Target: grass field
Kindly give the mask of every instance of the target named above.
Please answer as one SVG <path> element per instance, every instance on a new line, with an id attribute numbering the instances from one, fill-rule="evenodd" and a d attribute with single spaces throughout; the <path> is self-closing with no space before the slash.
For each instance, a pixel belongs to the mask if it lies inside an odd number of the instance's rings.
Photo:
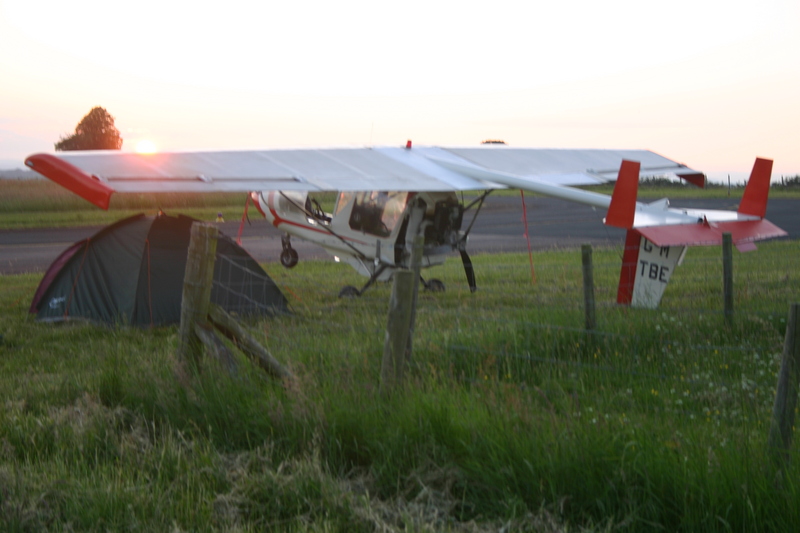
<path id="1" fill-rule="evenodd" d="M 343 265 L 303 261 L 293 271 L 269 270 L 292 303 L 294 315 L 250 322 L 250 331 L 298 376 L 294 384 L 271 383 L 242 359 L 238 376 L 229 377 L 208 360 L 198 374 L 185 372 L 175 360 L 176 328 L 120 329 L 75 323 L 57 325 L 36 323 L 26 314 L 39 275 L 0 277 L 0 529 L 8 531 L 73 530 L 122 531 L 793 531 L 800 522 L 799 457 L 795 448 L 788 469 L 779 480 L 767 456 L 766 441 L 788 307 L 800 299 L 797 270 L 800 242 L 763 243 L 756 253 L 735 255 L 736 316 L 730 325 L 723 319 L 720 249 L 693 249 L 676 272 L 659 311 L 631 310 L 614 305 L 620 250 L 594 250 L 598 327 L 592 332 L 583 331 L 580 250 L 535 253 L 535 284 L 526 255 L 475 256 L 480 291 L 470 295 L 457 260 L 434 271 L 449 286 L 446 293 L 420 295 L 413 365 L 404 391 L 388 399 L 379 395 L 379 374 L 390 285 L 380 284 L 355 301 L 336 298 L 340 286 L 362 281 Z"/>
<path id="2" fill-rule="evenodd" d="M 118 194 L 112 196 L 109 211 L 102 210 L 49 180 L 0 180 L 0 228 L 10 229 L 40 227 L 103 225 L 112 223 L 122 218 L 142 212 L 155 213 L 158 209 L 173 210 L 180 209 L 181 213 L 203 220 L 214 220 L 218 211 L 222 212 L 226 219 L 236 219 L 241 217 L 246 195 L 238 193 L 202 194 Z"/>
<path id="3" fill-rule="evenodd" d="M 177 211 L 200 220 L 213 221 L 219 211 L 227 221 L 238 219 L 242 216 L 246 195 L 241 193 L 195 194 L 116 194 L 112 196 L 109 211 L 103 211 L 49 180 L 0 180 L 0 228 L 6 229 L 63 226 L 105 225 L 140 212 L 155 213 L 159 208 L 170 211 Z M 667 187 L 643 184 L 640 188 L 640 197 L 652 199 L 698 197 L 715 198 L 728 197 L 728 188 L 712 187 L 703 191 L 691 186 L 675 186 Z M 784 188 L 774 188 L 769 195 L 773 198 L 800 198 L 800 187 L 795 186 Z M 336 196 L 330 192 L 318 196 L 325 210 L 332 210 Z M 591 190 L 606 194 L 613 193 L 613 186 L 591 187 Z M 736 199 L 741 197 L 743 188 L 733 188 L 729 197 Z M 519 191 L 494 191 L 494 195 L 512 194 L 518 197 Z"/>

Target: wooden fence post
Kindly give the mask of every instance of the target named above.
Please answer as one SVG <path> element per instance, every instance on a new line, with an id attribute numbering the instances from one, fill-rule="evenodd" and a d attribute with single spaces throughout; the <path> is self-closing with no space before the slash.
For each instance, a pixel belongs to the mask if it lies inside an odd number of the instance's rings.
<path id="1" fill-rule="evenodd" d="M 723 277 L 724 299 L 724 313 L 726 321 L 731 322 L 733 318 L 733 270 L 732 247 L 732 234 L 726 231 L 723 235 Z"/>
<path id="2" fill-rule="evenodd" d="M 795 420 L 795 412 L 798 396 L 798 384 L 800 380 L 800 303 L 791 304 L 786 330 L 781 367 L 778 377 L 773 413 L 768 440 L 768 448 L 773 455 L 773 459 L 781 466 L 788 460 Z"/>
<path id="3" fill-rule="evenodd" d="M 404 363 L 406 366 L 411 363 L 413 354 L 413 341 L 415 326 L 416 311 L 420 281 L 422 256 L 424 252 L 424 235 L 418 235 L 414 241 L 411 260 L 411 270 L 414 276 L 411 305 L 411 314 L 409 323 L 408 338 L 406 346 Z"/>
<path id="4" fill-rule="evenodd" d="M 259 344 L 255 338 L 222 308 L 212 303 L 209 312 L 209 319 L 213 326 L 225 336 L 234 342 L 237 347 L 260 367 L 275 378 L 286 380 L 290 380 L 294 378 L 293 374 L 276 360 L 268 350 Z"/>
<path id="5" fill-rule="evenodd" d="M 424 238 L 421 234 L 415 238 L 412 252 L 410 270 L 401 269 L 395 270 L 392 294 L 390 299 L 381 373 L 381 394 L 386 395 L 402 385 L 406 366 L 411 361 L 413 342 L 413 332 L 415 324 L 415 314 L 422 257 L 424 248 Z"/>
<path id="6" fill-rule="evenodd" d="M 195 222 L 192 226 L 183 286 L 179 334 L 178 355 L 179 361 L 195 365 L 199 364 L 205 346 L 195 332 L 195 323 L 206 323 L 209 311 L 218 233 L 218 229 L 214 226 L 207 224 Z"/>
<path id="7" fill-rule="evenodd" d="M 414 273 L 410 270 L 397 270 L 394 274 L 394 282 L 389 307 L 381 374 L 381 394 L 386 395 L 402 384 L 405 364 L 406 348 L 408 343 L 413 295 Z"/>
<path id="8" fill-rule="evenodd" d="M 585 312 L 585 329 L 592 330 L 596 327 L 595 308 L 595 299 L 593 277 L 592 248 L 590 244 L 583 244 L 581 249 L 582 253 L 583 280 Z"/>

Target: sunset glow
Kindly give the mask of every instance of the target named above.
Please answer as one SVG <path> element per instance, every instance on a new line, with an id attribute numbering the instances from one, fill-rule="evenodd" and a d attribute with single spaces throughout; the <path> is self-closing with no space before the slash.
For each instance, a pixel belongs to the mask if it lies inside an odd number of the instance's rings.
<path id="1" fill-rule="evenodd" d="M 795 0 L 676 0 L 666 5 L 627 0 L 542 3 L 502 0 L 492 3 L 409 0 L 402 9 L 363 0 L 344 0 L 334 3 L 317 0 L 262 4 L 235 0 L 211 11 L 185 4 L 141 0 L 134 11 L 96 0 L 1 0 L 0 5 L 0 164 L 21 166 L 27 154 L 48 150 L 94 106 L 103 106 L 114 116 L 127 150 L 153 151 L 136 140 L 157 137 L 159 151 L 262 149 L 291 147 L 401 145 L 412 138 L 415 145 L 473 146 L 488 138 L 504 139 L 511 146 L 532 147 L 649 149 L 708 173 L 710 178 L 744 180 L 756 157 L 774 158 L 773 179 L 800 174 L 800 105 L 796 104 L 800 75 L 800 41 L 794 37 L 800 18 L 800 4 Z M 263 31 L 263 21 L 270 20 L 270 31 Z"/>
<path id="2" fill-rule="evenodd" d="M 143 154 L 151 154 L 157 151 L 156 145 L 152 141 L 145 139 L 136 142 L 135 152 Z"/>

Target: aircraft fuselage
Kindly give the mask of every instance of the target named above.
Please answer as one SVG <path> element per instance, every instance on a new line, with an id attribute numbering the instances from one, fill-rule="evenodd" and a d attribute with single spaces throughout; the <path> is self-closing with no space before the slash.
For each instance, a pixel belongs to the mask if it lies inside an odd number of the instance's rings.
<path id="1" fill-rule="evenodd" d="M 381 191 L 339 192 L 332 214 L 325 212 L 307 192 L 281 191 L 265 191 L 253 195 L 261 212 L 271 224 L 290 235 L 318 244 L 339 260 L 347 262 L 363 275 L 371 276 L 380 265 L 384 271 L 377 279 L 388 279 L 395 268 L 408 267 L 413 236 L 420 232 L 426 237 L 422 265 L 426 267 L 441 264 L 449 253 L 456 249 L 463 236 L 461 229 L 463 207 L 454 192 L 425 192 L 421 193 Z M 414 220 L 411 208 L 418 204 L 425 210 L 421 220 Z"/>

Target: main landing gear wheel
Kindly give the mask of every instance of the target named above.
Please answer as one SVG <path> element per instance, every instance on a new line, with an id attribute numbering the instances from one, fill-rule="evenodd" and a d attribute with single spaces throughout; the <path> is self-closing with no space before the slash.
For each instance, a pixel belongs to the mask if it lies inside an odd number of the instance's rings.
<path id="1" fill-rule="evenodd" d="M 426 291 L 433 292 L 445 292 L 445 284 L 441 280 L 433 278 L 435 279 L 431 279 L 424 283 L 424 287 Z"/>
<path id="2" fill-rule="evenodd" d="M 298 254 L 296 250 L 292 248 L 291 243 L 290 236 L 286 234 L 281 237 L 282 251 L 280 255 L 280 261 L 283 267 L 290 269 L 297 265 L 298 261 Z"/>
<path id="3" fill-rule="evenodd" d="M 356 287 L 349 285 L 342 288 L 339 294 L 339 298 L 352 298 L 359 297 L 361 293 Z"/>
<path id="4" fill-rule="evenodd" d="M 292 268 L 297 265 L 298 261 L 298 254 L 296 250 L 292 248 L 287 248 L 282 251 L 280 255 L 280 261 L 283 267 L 288 268 Z"/>

